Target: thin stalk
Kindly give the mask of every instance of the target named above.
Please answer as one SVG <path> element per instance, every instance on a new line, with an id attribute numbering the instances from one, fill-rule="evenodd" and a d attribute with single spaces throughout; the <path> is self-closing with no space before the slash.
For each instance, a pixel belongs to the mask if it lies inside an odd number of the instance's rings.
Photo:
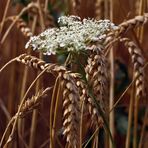
<path id="1" fill-rule="evenodd" d="M 138 134 L 137 136 L 138 122 L 138 111 L 139 99 L 137 96 L 135 99 L 135 103 L 134 106 L 135 104 L 134 109 L 134 123 L 133 136 L 133 148 L 137 148 L 138 140 L 137 142 L 137 138 Z"/>
<path id="2" fill-rule="evenodd" d="M 10 67 L 10 71 L 11 77 L 9 79 L 8 90 L 9 94 L 8 92 L 8 98 L 7 105 L 8 111 L 10 114 L 11 115 L 13 114 L 14 110 L 16 104 L 14 103 L 15 101 L 15 96 L 14 98 L 15 94 L 14 87 L 16 86 L 15 83 L 16 69 L 16 63 L 12 64 Z M 17 50 L 17 44 L 16 44 L 18 42 L 12 43 L 11 49 L 12 51 L 12 52 L 10 56 L 15 57 L 16 57 L 17 52 L 16 48 Z M 12 36 L 14 37 L 16 34 L 15 32 Z M 9 131 L 6 137 L 10 134 Z M 9 122 L 9 121 L 10 120 L 6 121 Z"/>
<path id="3" fill-rule="evenodd" d="M 8 35 L 12 28 L 20 17 L 29 9 L 34 6 L 36 7 L 37 6 L 33 3 L 32 2 L 29 6 L 28 4 L 28 7 L 24 7 L 22 10 L 13 21 L 9 27 L 8 29 L 7 27 L 7 30 L 3 36 L 1 42 L 0 43 L 3 44 Z"/>
<path id="4" fill-rule="evenodd" d="M 110 51 L 110 57 L 109 55 L 110 61 L 110 72 L 111 70 L 110 79 L 110 89 L 109 96 L 110 94 L 109 99 L 109 109 L 112 109 L 114 104 L 114 78 L 115 80 L 114 75 L 114 55 L 113 46 Z M 114 139 L 115 128 L 114 123 L 115 118 L 114 120 L 114 111 L 113 109 L 111 113 L 110 111 L 109 118 L 109 125 L 111 133 Z M 110 18 L 113 23 L 113 1 L 113 0 L 110 0 Z M 113 144 L 111 140 L 109 140 L 109 148 L 113 148 Z"/>
<path id="5" fill-rule="evenodd" d="M 44 69 L 35 79 L 31 84 L 27 90 L 21 102 L 17 112 L 16 115 L 16 116 L 13 126 L 11 133 L 9 136 L 9 137 L 5 145 L 6 147 L 8 143 L 12 141 L 12 140 L 16 127 L 19 116 L 20 110 L 21 112 L 21 107 L 22 107 L 25 100 L 28 94 L 31 89 L 35 84 L 38 79 L 45 73 L 48 68 L 48 67 Z"/>
<path id="6" fill-rule="evenodd" d="M 86 144 L 85 143 L 84 148 L 86 148 L 89 143 L 93 138 L 98 131 L 99 131 L 100 127 L 99 126 L 88 140 Z"/>
<path id="7" fill-rule="evenodd" d="M 7 132 L 9 129 L 11 124 L 14 122 L 15 117 L 16 116 L 12 117 L 8 124 L 7 125 L 7 126 L 2 136 L 0 143 L 0 147 L 2 147 L 4 141 L 5 135 L 6 137 Z"/>
<path id="8" fill-rule="evenodd" d="M 134 115 L 134 124 L 133 139 L 133 148 L 137 148 L 138 146 L 138 142 L 137 138 L 138 134 L 137 136 L 138 122 L 138 112 L 139 100 L 140 98 L 136 96 L 135 100 Z M 139 15 L 142 15 L 144 13 L 145 9 L 145 0 L 140 0 L 140 2 Z M 142 43 L 143 39 L 144 29 L 143 25 L 141 28 L 140 27 L 137 33 L 138 36 L 141 43 Z"/>
<path id="9" fill-rule="evenodd" d="M 131 129 L 133 115 L 133 111 L 134 101 L 134 85 L 133 83 L 132 88 L 130 99 L 130 103 L 128 117 L 128 126 L 126 138 L 125 148 L 129 148 L 130 147 L 130 143 Z"/>
<path id="10" fill-rule="evenodd" d="M 94 138 L 92 146 L 94 148 L 98 148 L 98 136 L 99 132 L 100 131 L 96 132 Z M 97 128 L 96 127 L 96 129 L 97 129 Z"/>
<path id="11" fill-rule="evenodd" d="M 56 88 L 58 87 L 58 83 L 59 77 L 57 77 L 54 85 L 52 96 L 50 108 L 50 148 L 53 148 L 53 143 L 52 136 L 53 138 L 52 133 L 52 120 L 53 122 L 52 117 L 54 105 L 54 100 L 56 96 Z"/>
<path id="12" fill-rule="evenodd" d="M 34 109 L 32 117 L 31 131 L 29 144 L 29 148 L 33 148 L 35 143 L 35 137 L 36 131 L 37 121 L 38 113 L 38 109 Z M 41 80 L 39 81 L 37 81 L 35 90 L 36 94 L 39 90 L 41 82 Z M 39 59 L 42 59 L 42 55 L 41 52 L 39 57 L 41 58 Z"/>
<path id="13" fill-rule="evenodd" d="M 16 58 L 13 59 L 8 62 L 0 69 L 0 73 L 8 66 L 15 61 L 16 61 Z"/>
<path id="14" fill-rule="evenodd" d="M 114 60 L 113 49 L 111 49 L 110 54 L 110 62 L 111 70 L 110 68 L 111 73 L 110 84 L 110 92 L 109 95 L 110 93 L 109 100 L 109 108 L 112 109 L 114 104 Z M 115 129 L 114 124 L 114 111 L 113 109 L 111 113 L 110 111 L 109 118 L 109 125 L 112 136 L 114 135 L 114 127 Z M 112 148 L 112 143 L 110 140 L 109 145 L 109 147 Z"/>
<path id="15" fill-rule="evenodd" d="M 143 123 L 141 132 L 140 137 L 139 145 L 138 148 L 142 148 L 143 140 L 146 126 L 146 124 L 148 116 L 148 108 L 147 106 L 145 113 Z"/>
<path id="16" fill-rule="evenodd" d="M 125 94 L 132 85 L 134 83 L 135 79 L 128 85 L 128 86 L 119 98 L 118 100 L 117 98 L 117 100 L 113 106 L 110 110 L 109 113 L 112 112 L 112 111 L 117 105 L 121 100 Z"/>
<path id="17" fill-rule="evenodd" d="M 20 100 L 22 98 L 25 92 L 27 79 L 28 75 L 28 67 L 25 67 L 24 73 L 23 76 L 22 84 L 21 91 Z M 34 33 L 37 21 L 37 16 L 35 16 L 33 20 L 32 29 L 32 33 Z M 31 51 L 29 48 L 27 51 L 27 54 L 30 54 L 31 52 Z"/>
<path id="18" fill-rule="evenodd" d="M 44 9 L 45 13 L 46 14 L 48 10 L 48 4 L 49 0 L 45 0 L 45 5 Z"/>
<path id="19" fill-rule="evenodd" d="M 3 29 L 4 24 L 7 14 L 10 3 L 11 0 L 7 0 L 7 2 L 4 13 L 0 26 L 0 35 Z"/>
<path id="20" fill-rule="evenodd" d="M 96 148 L 100 147 L 99 146 L 99 143 L 98 138 L 99 132 L 97 132 L 95 137 L 95 141 L 96 145 L 95 144 Z"/>
<path id="21" fill-rule="evenodd" d="M 130 83 L 126 89 L 119 98 L 110 110 L 109 113 L 114 109 L 121 100 L 125 94 L 135 81 L 137 79 L 135 78 L 134 78 L 131 83 Z M 147 62 L 142 69 L 143 70 L 147 67 L 148 63 L 148 62 Z"/>
<path id="22" fill-rule="evenodd" d="M 30 129 L 31 134 L 30 135 L 29 148 L 33 148 L 35 143 L 35 138 L 37 123 L 38 111 L 39 110 L 35 109 L 34 108 L 32 118 L 31 131 Z"/>
<path id="23" fill-rule="evenodd" d="M 32 117 L 32 121 L 31 130 L 30 140 L 29 147 L 32 148 L 34 147 L 35 139 L 35 135 L 37 123 L 38 111 L 37 109 L 34 109 Z M 39 15 L 40 19 L 41 28 L 42 32 L 45 28 L 45 26 L 42 12 L 41 7 L 40 0 L 37 0 L 38 8 Z M 41 84 L 41 81 L 38 81 L 36 85 L 36 93 L 37 93 Z M 40 53 L 39 56 L 40 59 L 42 59 L 42 53 Z"/>
<path id="24" fill-rule="evenodd" d="M 56 100 L 55 105 L 54 116 L 53 120 L 52 133 L 52 139 L 55 139 L 55 133 L 56 121 L 57 117 L 58 105 L 60 97 L 61 86 L 60 85 L 60 76 L 59 78 L 59 82 L 57 90 Z M 53 147 L 55 147 L 55 144 L 53 140 Z"/>
<path id="25" fill-rule="evenodd" d="M 5 115 L 7 120 L 10 120 L 11 118 L 11 116 L 8 111 L 3 101 L 0 99 L 0 107 L 2 111 L 3 111 Z"/>
<path id="26" fill-rule="evenodd" d="M 58 136 L 56 134 L 55 137 L 59 146 L 59 148 L 64 148 L 61 142 L 60 141 Z M 48 138 L 39 148 L 45 148 L 45 147 L 50 141 Z"/>
<path id="27" fill-rule="evenodd" d="M 82 142 L 83 138 L 82 140 L 83 136 L 83 117 L 84 105 L 85 103 L 83 99 L 81 107 L 81 112 L 80 125 L 80 148 L 82 148 Z"/>
<path id="28" fill-rule="evenodd" d="M 139 13 L 137 14 L 142 15 L 145 11 L 145 6 L 146 8 L 145 3 L 146 3 L 145 0 L 140 0 L 139 9 Z M 141 43 L 142 43 L 143 39 L 144 28 L 142 25 L 142 27 L 137 29 L 137 36 L 138 36 Z"/>
<path id="29" fill-rule="evenodd" d="M 109 0 L 104 0 L 104 7 L 105 11 L 104 12 L 104 16 L 105 18 L 109 18 L 109 8 L 108 10 L 109 6 Z"/>
<path id="30" fill-rule="evenodd" d="M 94 138 L 92 141 L 92 145 L 91 143 L 92 146 L 90 147 L 95 148 L 95 138 L 96 134 L 95 133 Z"/>
<path id="31" fill-rule="evenodd" d="M 25 67 L 23 77 L 21 89 L 20 101 L 21 103 L 21 99 L 22 99 L 26 89 L 27 80 L 28 76 L 28 67 Z M 25 123 L 24 120 L 26 119 L 20 119 L 18 122 L 18 134 L 21 135 L 21 133 L 23 138 L 23 136 Z M 38 15 L 34 16 L 32 26 L 32 33 L 34 34 L 36 26 L 37 20 L 37 16 Z M 31 52 L 31 51 L 29 48 L 27 51 L 27 54 L 30 54 Z"/>
<path id="32" fill-rule="evenodd" d="M 42 11 L 41 7 L 40 0 L 37 0 L 38 6 L 39 10 L 38 8 L 39 13 L 40 21 L 42 31 L 46 30 L 45 29 L 44 17 Z"/>

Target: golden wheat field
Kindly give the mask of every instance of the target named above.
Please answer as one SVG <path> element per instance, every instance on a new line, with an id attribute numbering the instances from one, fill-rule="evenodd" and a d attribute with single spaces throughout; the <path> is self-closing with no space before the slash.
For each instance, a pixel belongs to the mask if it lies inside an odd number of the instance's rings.
<path id="1" fill-rule="evenodd" d="M 0 148 L 148 148 L 148 77 L 148 0 L 0 0 Z"/>

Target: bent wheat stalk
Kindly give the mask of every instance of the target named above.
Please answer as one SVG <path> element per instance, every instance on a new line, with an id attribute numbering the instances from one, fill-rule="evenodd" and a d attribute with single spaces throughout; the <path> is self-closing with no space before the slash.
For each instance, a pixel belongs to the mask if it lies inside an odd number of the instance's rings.
<path id="1" fill-rule="evenodd" d="M 8 66 L 12 63 L 16 61 L 18 59 L 15 58 L 13 59 L 8 62 L 0 69 L 0 73 Z"/>
<path id="2" fill-rule="evenodd" d="M 30 3 L 29 3 L 27 7 L 23 8 L 22 10 L 17 16 L 14 20 L 9 27 L 8 29 L 7 27 L 7 30 L 3 36 L 0 43 L 3 44 L 10 31 L 20 17 L 27 11 L 33 7 L 39 8 L 38 7 L 37 3 L 32 2 Z"/>
<path id="3" fill-rule="evenodd" d="M 17 112 L 17 115 L 14 122 L 13 127 L 8 139 L 7 138 L 7 142 L 5 144 L 6 148 L 8 145 L 13 139 L 14 134 L 16 126 L 19 116 L 19 114 L 23 105 L 27 95 L 32 87 L 33 87 L 35 83 L 46 71 L 48 67 L 44 69 L 35 79 L 31 84 L 25 94 L 21 102 Z M 3 132 L 5 133 L 8 131 Z M 3 141 L 0 142 L 3 143 Z"/>
<path id="4" fill-rule="evenodd" d="M 2 138 L 0 144 L 0 146 L 1 148 L 6 134 L 8 130 L 9 129 L 11 124 L 14 122 L 18 115 L 20 117 L 18 118 L 23 118 L 28 112 L 32 111 L 35 106 L 39 104 L 39 103 L 42 99 L 42 98 L 46 97 L 44 96 L 48 94 L 46 93 L 52 88 L 46 88 L 45 90 L 41 90 L 36 94 L 29 99 L 26 100 L 23 104 L 21 109 L 20 110 L 19 114 L 17 113 L 13 116 L 9 122 L 5 131 Z"/>
<path id="5" fill-rule="evenodd" d="M 26 100 L 22 106 L 20 111 L 19 115 L 21 118 L 25 116 L 28 112 L 33 111 L 34 108 L 39 105 L 39 104 L 43 98 L 46 98 L 44 97 L 48 94 L 46 93 L 52 88 L 47 88 L 43 90 L 40 90 L 33 96 L 29 99 Z"/>

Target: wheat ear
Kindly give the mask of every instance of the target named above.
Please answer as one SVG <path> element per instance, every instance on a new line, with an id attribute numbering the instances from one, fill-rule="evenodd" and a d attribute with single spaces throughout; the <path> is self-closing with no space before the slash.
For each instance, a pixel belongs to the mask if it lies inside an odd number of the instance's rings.
<path id="1" fill-rule="evenodd" d="M 120 36 L 126 32 L 130 29 L 134 29 L 134 28 L 142 25 L 146 23 L 147 23 L 148 19 L 148 13 L 146 13 L 142 16 L 136 16 L 135 18 L 131 19 L 128 20 L 122 23 L 118 26 L 118 28 L 113 31 L 108 33 L 106 37 L 104 44 L 105 42 L 105 46 L 106 45 L 111 42 L 114 38 L 116 38 Z"/>
<path id="2" fill-rule="evenodd" d="M 102 51 L 96 47 L 94 47 L 94 51 L 93 52 L 88 59 L 88 64 L 86 66 L 85 70 L 86 74 L 86 78 L 88 82 L 89 87 L 92 89 L 93 94 L 100 105 L 101 109 L 105 111 L 105 103 L 107 102 L 106 98 L 107 99 L 105 94 L 108 94 L 108 76 L 107 65 L 108 65 L 104 55 Z M 96 109 L 94 100 L 90 97 L 88 97 L 88 103 L 90 112 L 94 115 L 98 114 L 98 118 L 100 124 L 100 119 L 101 119 L 99 115 L 98 110 Z M 87 93 L 89 92 L 84 92 Z"/>
<path id="3" fill-rule="evenodd" d="M 140 49 L 134 42 L 127 38 L 121 38 L 120 41 L 123 42 L 126 47 L 127 47 L 131 57 L 134 68 L 134 76 L 135 80 L 136 92 L 136 96 L 138 97 L 142 97 L 140 96 L 144 95 L 144 57 L 143 57 Z"/>
<path id="4" fill-rule="evenodd" d="M 78 146 L 79 142 L 79 132 L 80 122 L 79 117 L 80 117 L 79 96 L 79 92 L 77 87 L 73 78 L 69 73 L 70 72 L 64 72 L 66 73 L 61 73 L 61 88 L 63 88 L 63 121 L 64 131 L 63 133 L 66 137 L 67 142 L 69 143 L 71 147 L 76 148 Z"/>
<path id="5" fill-rule="evenodd" d="M 16 62 L 17 61 L 23 64 L 27 65 L 36 69 L 43 70 L 47 68 L 48 67 L 49 67 L 46 71 L 46 72 L 58 74 L 59 72 L 66 71 L 66 68 L 64 66 L 60 66 L 55 64 L 47 63 L 44 61 L 36 57 L 25 54 L 23 54 L 21 55 L 16 58 Z"/>
<path id="6" fill-rule="evenodd" d="M 40 90 L 34 95 L 30 98 L 25 101 L 21 108 L 19 115 L 20 117 L 24 117 L 28 112 L 33 111 L 34 108 L 38 106 L 42 99 L 46 97 L 44 96 L 46 96 L 48 92 L 51 88 L 47 88 L 44 90 Z"/>

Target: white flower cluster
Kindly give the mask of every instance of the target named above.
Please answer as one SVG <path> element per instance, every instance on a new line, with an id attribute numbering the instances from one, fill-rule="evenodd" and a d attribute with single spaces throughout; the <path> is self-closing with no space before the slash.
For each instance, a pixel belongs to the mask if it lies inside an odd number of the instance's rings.
<path id="1" fill-rule="evenodd" d="M 48 29 L 41 33 L 40 35 L 31 37 L 29 41 L 27 43 L 25 47 L 26 48 L 30 47 L 34 50 L 38 50 L 43 52 L 43 53 L 48 55 L 55 54 L 59 52 L 66 52 L 64 51 L 73 52 L 78 52 L 82 51 L 87 50 L 90 44 L 94 42 L 99 44 L 103 44 L 103 40 L 106 36 L 106 33 L 117 28 L 114 24 L 109 21 L 111 20 L 99 20 L 99 21 L 92 19 L 84 19 L 81 21 L 80 17 L 75 16 L 71 16 L 67 17 L 68 16 L 63 16 L 59 18 L 58 22 L 60 27 L 56 28 Z"/>

